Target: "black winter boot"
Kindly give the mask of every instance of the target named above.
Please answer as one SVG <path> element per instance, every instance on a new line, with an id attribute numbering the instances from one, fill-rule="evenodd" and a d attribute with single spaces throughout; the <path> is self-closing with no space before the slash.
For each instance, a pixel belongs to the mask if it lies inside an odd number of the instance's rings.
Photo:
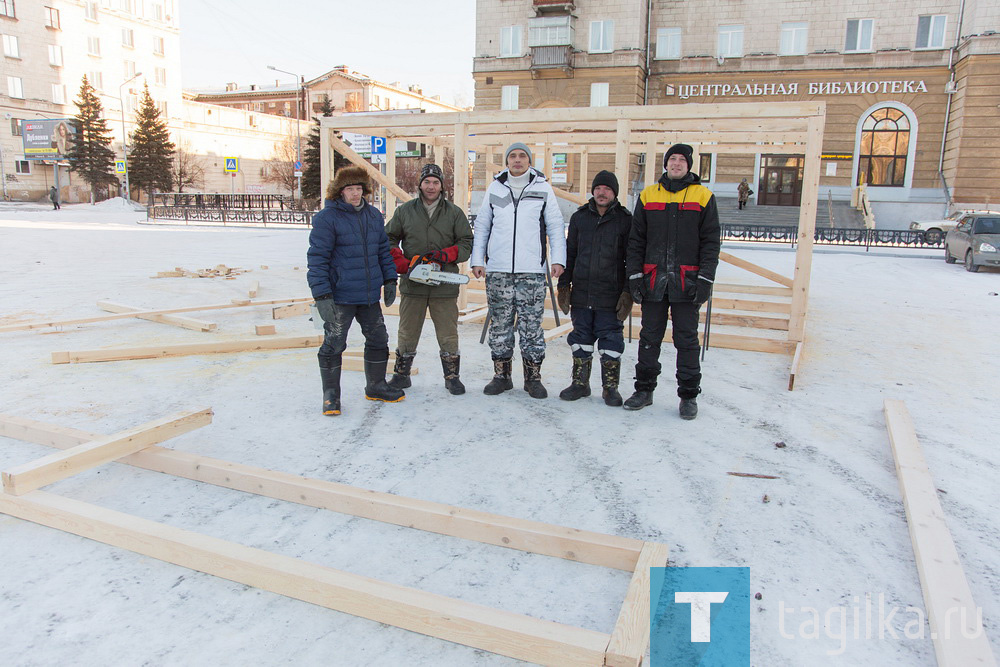
<path id="1" fill-rule="evenodd" d="M 396 349 L 393 375 L 387 383 L 391 387 L 395 389 L 402 389 L 409 388 L 411 384 L 410 374 L 415 354 L 403 355 Z"/>
<path id="2" fill-rule="evenodd" d="M 323 414 L 329 416 L 336 416 L 341 414 L 340 392 L 340 384 L 342 361 L 341 356 L 319 356 L 319 362 L 323 391 Z"/>
<path id="3" fill-rule="evenodd" d="M 547 398 L 547 391 L 541 383 L 540 378 L 540 372 L 542 360 L 534 362 L 522 358 L 524 381 L 524 389 L 532 398 L 541 399 Z"/>
<path id="4" fill-rule="evenodd" d="M 560 399 L 568 401 L 574 401 L 591 395 L 591 391 L 589 383 L 592 367 L 592 357 L 573 357 L 572 383 L 559 394 Z"/>
<path id="5" fill-rule="evenodd" d="M 657 373 L 642 367 L 637 366 L 636 371 L 635 391 L 632 396 L 625 400 L 623 407 L 627 410 L 638 410 L 643 408 L 652 404 L 653 391 L 655 390 Z"/>
<path id="6" fill-rule="evenodd" d="M 464 394 L 466 390 L 464 385 L 459 378 L 460 368 L 460 354 L 450 355 L 442 353 L 441 359 L 445 382 L 446 389 L 453 395 L 459 395 Z"/>
<path id="7" fill-rule="evenodd" d="M 513 388 L 511 377 L 512 367 L 512 361 L 509 357 L 508 359 L 493 359 L 495 376 L 484 388 L 483 392 L 487 395 L 498 395 Z"/>
<path id="8" fill-rule="evenodd" d="M 398 402 L 406 398 L 403 390 L 389 386 L 385 379 L 388 363 L 388 350 L 372 352 L 366 349 L 364 360 L 366 382 L 365 395 L 368 400 L 390 402 Z"/>
<path id="9" fill-rule="evenodd" d="M 603 387 L 602 397 L 606 405 L 616 407 L 623 405 L 623 400 L 619 392 L 618 387 L 620 375 L 620 359 L 610 359 L 602 357 L 601 362 L 602 385 Z"/>
<path id="10" fill-rule="evenodd" d="M 678 396 L 680 397 L 679 412 L 680 417 L 685 420 L 692 420 L 696 418 L 698 412 L 698 408 L 696 398 L 701 391 L 699 387 L 678 387 Z"/>

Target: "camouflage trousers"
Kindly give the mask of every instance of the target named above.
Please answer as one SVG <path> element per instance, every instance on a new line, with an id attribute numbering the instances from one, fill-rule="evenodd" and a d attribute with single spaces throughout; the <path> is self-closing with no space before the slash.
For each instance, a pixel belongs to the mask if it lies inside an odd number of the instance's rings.
<path id="1" fill-rule="evenodd" d="M 538 273 L 507 273 L 494 272 L 486 274 L 486 289 L 491 318 L 488 339 L 493 359 L 510 359 L 513 355 L 515 321 L 522 358 L 534 362 L 541 362 L 545 355 L 545 343 L 542 325 L 545 307 L 546 287 L 545 275 Z"/>

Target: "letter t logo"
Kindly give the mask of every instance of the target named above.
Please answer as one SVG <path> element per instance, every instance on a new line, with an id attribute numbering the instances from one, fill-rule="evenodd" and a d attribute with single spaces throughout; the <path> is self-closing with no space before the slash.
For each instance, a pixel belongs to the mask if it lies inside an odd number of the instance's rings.
<path id="1" fill-rule="evenodd" d="M 728 596 L 728 592 L 688 592 L 678 591 L 674 593 L 675 603 L 688 603 L 692 606 L 690 610 L 691 618 L 691 642 L 711 642 L 711 603 L 723 603 Z"/>

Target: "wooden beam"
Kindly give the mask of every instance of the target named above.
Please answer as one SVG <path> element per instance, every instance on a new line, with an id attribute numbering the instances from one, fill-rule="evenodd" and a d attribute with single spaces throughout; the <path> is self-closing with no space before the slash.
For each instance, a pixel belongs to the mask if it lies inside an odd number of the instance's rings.
<path id="1" fill-rule="evenodd" d="M 580 196 L 586 196 L 590 191 L 590 185 L 593 179 L 590 177 L 588 168 L 589 164 L 589 151 L 585 146 L 580 155 L 580 167 L 579 190 Z"/>
<path id="2" fill-rule="evenodd" d="M 549 341 L 554 340 L 564 335 L 568 335 L 573 329 L 572 323 L 565 323 L 558 326 L 554 326 L 544 332 L 544 340 Z"/>
<path id="3" fill-rule="evenodd" d="M 259 281 L 254 281 L 248 291 L 248 297 L 252 299 L 258 297 L 259 287 Z"/>
<path id="4" fill-rule="evenodd" d="M 416 499 L 244 465 L 165 448 L 153 446 L 118 462 L 137 467 L 258 495 L 406 527 L 573 561 L 628 571 L 634 570 L 643 545 L 641 541 Z M 47 424 L 24 418 L 0 415 L 0 436 L 7 437 L 64 449 L 103 436 L 81 430 Z"/>
<path id="5" fill-rule="evenodd" d="M 644 186 L 647 187 L 656 183 L 657 179 L 656 149 L 657 143 L 657 139 L 651 139 L 647 141 L 645 153 L 645 163 Z"/>
<path id="6" fill-rule="evenodd" d="M 176 326 L 186 329 L 205 332 L 209 332 L 217 330 L 217 323 L 201 321 L 196 319 L 179 316 L 165 315 L 142 315 L 137 318 L 140 319 Z M 107 312 L 118 313 L 141 312 L 142 309 L 113 302 L 107 301 L 97 301 L 97 307 Z"/>
<path id="7" fill-rule="evenodd" d="M 454 202 L 461 210 L 463 214 L 468 214 L 470 189 L 469 185 L 469 167 L 467 143 L 467 126 L 463 123 L 456 123 L 453 129 L 454 133 L 453 144 L 454 155 L 453 159 L 454 169 L 453 177 L 454 189 Z"/>
<path id="8" fill-rule="evenodd" d="M 720 254 L 720 260 L 751 272 L 755 274 L 778 283 L 786 287 L 792 288 L 794 283 L 792 279 L 752 263 L 723 251 Z"/>
<path id="9" fill-rule="evenodd" d="M 647 542 L 643 546 L 607 649 L 604 664 L 608 667 L 640 667 L 649 644 L 650 622 L 650 567 L 666 567 L 668 560 L 668 546 L 663 544 Z"/>
<path id="10" fill-rule="evenodd" d="M 364 169 L 374 181 L 386 187 L 388 191 L 395 195 L 397 199 L 403 202 L 408 201 L 413 198 L 395 183 L 391 181 L 367 161 L 359 155 L 349 146 L 331 133 L 329 136 L 329 141 L 332 147 L 352 163 Z"/>
<path id="11" fill-rule="evenodd" d="M 790 313 L 791 306 L 788 302 L 746 300 L 722 298 L 713 298 L 713 308 L 727 309 L 760 312 L 782 313 L 786 314 Z"/>
<path id="12" fill-rule="evenodd" d="M 21 495 L 138 451 L 149 446 L 191 431 L 211 423 L 212 409 L 204 409 L 199 411 L 178 413 L 113 435 L 103 437 L 78 445 L 60 453 L 55 453 L 2 472 L 4 493 Z"/>
<path id="13" fill-rule="evenodd" d="M 458 323 L 463 323 L 476 322 L 485 319 L 489 312 L 489 307 L 483 307 L 460 316 L 458 319 Z"/>
<path id="14" fill-rule="evenodd" d="M 334 129 L 322 125 L 319 130 L 321 139 L 320 146 L 320 162 L 321 172 L 320 193 L 321 199 L 325 199 L 325 195 L 328 183 L 331 181 L 333 176 L 334 158 L 332 151 L 332 146 L 329 139 L 334 136 Z"/>
<path id="15" fill-rule="evenodd" d="M 267 325 L 261 325 L 259 324 L 255 326 L 255 335 L 276 335 L 276 325 L 271 324 Z"/>
<path id="16" fill-rule="evenodd" d="M 809 119 L 809 130 L 810 138 L 805 153 L 799 222 L 798 227 L 798 246 L 796 251 L 791 318 L 789 333 L 789 340 L 799 341 L 803 339 L 807 312 L 818 198 L 821 154 L 823 138 L 824 117 L 818 117 Z"/>
<path id="17" fill-rule="evenodd" d="M 791 297 L 792 293 L 792 289 L 788 287 L 778 287 L 722 283 L 716 282 L 713 287 L 713 293 L 741 293 L 774 296 L 784 296 Z"/>
<path id="18" fill-rule="evenodd" d="M 715 348 L 762 352 L 778 354 L 793 354 L 795 344 L 786 340 L 719 333 L 712 331 L 710 339 L 709 347 Z M 668 329 L 664 338 L 664 342 L 672 342 L 672 331 Z M 703 334 L 699 332 L 699 344 L 703 338 Z"/>
<path id="19" fill-rule="evenodd" d="M 790 369 L 788 387 L 788 391 L 793 391 L 795 380 L 798 373 L 801 360 L 804 343 L 804 341 L 800 341 L 795 344 L 795 350 Z"/>
<path id="20" fill-rule="evenodd" d="M 630 124 L 628 119 L 620 119 L 616 121 L 615 130 L 616 147 L 615 158 L 615 174 L 620 184 L 620 200 L 628 202 L 630 183 L 630 176 L 629 169 Z"/>
<path id="21" fill-rule="evenodd" d="M 937 488 L 927 466 L 909 413 L 904 402 L 887 398 L 884 402 L 884 413 L 923 595 L 937 662 L 940 667 L 995 666 L 996 662 L 982 624 L 981 608 L 976 605 L 937 494 Z"/>
<path id="22" fill-rule="evenodd" d="M 205 354 L 248 352 L 267 350 L 317 347 L 322 344 L 324 336 L 320 335 L 263 339 L 258 338 L 229 341 L 216 341 L 205 343 L 183 344 L 126 348 L 110 348 L 102 349 L 52 352 L 52 364 L 75 363 L 84 363 L 138 359 L 147 359 Z"/>
<path id="23" fill-rule="evenodd" d="M 93 323 L 141 317 L 145 315 L 170 314 L 245 307 L 285 304 L 312 301 L 312 297 L 302 298 L 278 299 L 234 304 L 230 303 L 194 306 L 166 309 L 134 311 L 105 316 L 69 320 L 23 323 L 0 326 L 0 332 L 31 330 L 54 327 Z"/>
<path id="24" fill-rule="evenodd" d="M 281 319 L 310 314 L 310 306 L 314 303 L 312 299 L 309 299 L 308 302 L 298 303 L 285 306 L 276 307 L 272 309 L 272 319 Z"/>
<path id="25" fill-rule="evenodd" d="M 386 179 L 393 184 L 397 184 L 396 171 L 396 158 L 395 143 L 396 139 L 386 137 Z M 392 216 L 397 206 L 397 198 L 393 192 L 387 189 L 385 208 L 385 220 L 388 221 Z"/>
<path id="26" fill-rule="evenodd" d="M 610 635 L 495 609 L 373 579 L 181 529 L 37 490 L 20 498 L 0 493 L 1 512 L 177 565 L 364 618 L 522 660 L 546 664 L 601 664 Z"/>

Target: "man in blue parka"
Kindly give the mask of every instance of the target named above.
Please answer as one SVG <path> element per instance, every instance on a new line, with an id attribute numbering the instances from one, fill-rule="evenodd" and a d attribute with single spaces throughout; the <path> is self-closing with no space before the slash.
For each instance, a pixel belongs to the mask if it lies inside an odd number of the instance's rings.
<path id="1" fill-rule="evenodd" d="M 388 385 L 385 380 L 389 355 L 388 336 L 379 302 L 384 290 L 384 302 L 387 307 L 395 301 L 397 274 L 391 254 L 382 214 L 365 200 L 372 192 L 371 181 L 363 168 L 353 166 L 340 169 L 328 186 L 324 208 L 313 217 L 309 242 L 307 279 L 319 313 L 324 322 L 325 338 L 318 355 L 323 388 L 323 414 L 340 415 L 340 379 L 343 354 L 352 321 L 357 320 L 365 337 L 364 362 L 366 381 L 365 395 L 368 400 L 395 402 L 403 400 L 404 392 Z"/>

